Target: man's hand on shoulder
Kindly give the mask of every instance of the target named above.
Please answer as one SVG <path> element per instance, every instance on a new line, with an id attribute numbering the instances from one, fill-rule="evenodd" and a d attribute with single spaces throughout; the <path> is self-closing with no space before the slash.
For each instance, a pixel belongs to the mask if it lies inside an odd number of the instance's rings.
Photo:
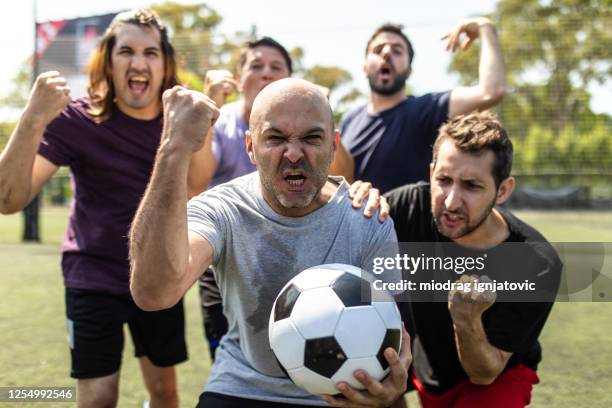
<path id="1" fill-rule="evenodd" d="M 364 210 L 364 216 L 368 218 L 372 217 L 375 213 L 378 208 L 379 210 L 379 221 L 382 223 L 388 218 L 390 209 L 389 205 L 385 197 L 381 195 L 379 190 L 373 187 L 371 183 L 358 180 L 351 184 L 349 191 L 349 197 L 352 201 L 353 208 L 360 209 L 365 199 L 367 198 L 366 206 Z"/>
<path id="2" fill-rule="evenodd" d="M 171 89 L 165 91 L 162 98 L 164 114 L 164 119 L 163 144 L 171 146 L 171 148 L 187 152 L 190 154 L 201 149 L 204 143 L 209 128 L 213 126 L 219 115 L 219 110 L 216 106 L 214 101 L 202 93 L 184 88 L 180 86 L 176 86 Z"/>

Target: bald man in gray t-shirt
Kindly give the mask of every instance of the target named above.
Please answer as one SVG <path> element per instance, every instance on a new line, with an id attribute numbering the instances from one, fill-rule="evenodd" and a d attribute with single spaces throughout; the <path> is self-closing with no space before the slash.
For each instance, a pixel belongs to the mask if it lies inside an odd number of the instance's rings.
<path id="1" fill-rule="evenodd" d="M 270 349 L 267 326 L 274 299 L 287 282 L 304 269 L 325 263 L 342 263 L 366 267 L 382 245 L 397 243 L 391 219 L 381 224 L 375 219 L 368 219 L 353 209 L 346 197 L 348 186 L 341 178 L 330 178 L 329 182 L 337 186 L 335 194 L 327 204 L 304 217 L 289 217 L 278 214 L 263 200 L 259 187 L 259 173 L 253 173 L 217 187 L 191 200 L 188 206 L 188 229 L 210 242 L 213 248 L 213 264 L 223 300 L 223 307 L 229 322 L 229 333 L 222 339 L 205 391 L 260 400 L 317 405 L 323 401 L 294 385 L 280 370 Z M 383 277 L 398 280 L 398 276 L 387 275 Z"/>
<path id="2" fill-rule="evenodd" d="M 131 291 L 139 307 L 153 310 L 174 304 L 195 282 L 206 267 L 213 264 L 230 324 L 228 335 L 223 339 L 205 392 L 200 396 L 199 407 L 273 406 L 273 404 L 344 406 L 336 397 L 310 395 L 293 384 L 282 373 L 269 350 L 267 324 L 273 300 L 286 282 L 302 270 L 326 262 L 366 266 L 382 244 L 397 243 L 391 220 L 382 224 L 353 210 L 346 196 L 348 185 L 327 175 L 340 135 L 333 130 L 333 117 L 327 99 L 315 86 L 303 80 L 283 79 L 270 84 L 257 95 L 250 118 L 251 130 L 246 133 L 247 151 L 258 172 L 217 187 L 195 198 L 187 205 L 187 176 L 191 152 L 199 150 L 204 142 L 202 135 L 218 115 L 218 110 L 211 100 L 196 92 L 175 88 L 164 95 L 165 128 L 153 175 L 132 227 L 130 238 L 132 269 Z M 363 370 L 356 370 L 356 378 L 368 388 L 362 393 L 345 383 L 337 385 L 339 391 L 353 404 L 364 406 L 388 406 L 401 396 L 406 387 L 407 369 L 411 361 L 408 336 L 405 330 L 400 354 L 390 347 L 384 352 L 392 373 L 381 382 L 374 380 Z M 399 273 L 385 272 L 387 280 L 399 281 Z"/>

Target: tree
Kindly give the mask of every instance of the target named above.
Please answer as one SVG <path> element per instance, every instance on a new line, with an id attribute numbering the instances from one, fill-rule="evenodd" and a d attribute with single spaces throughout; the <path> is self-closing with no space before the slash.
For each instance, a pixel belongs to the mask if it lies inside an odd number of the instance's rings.
<path id="1" fill-rule="evenodd" d="M 171 29 L 174 35 L 177 35 L 194 31 L 211 31 L 222 21 L 222 17 L 213 9 L 205 3 L 189 4 L 183 4 L 172 1 L 159 4 L 154 4 L 152 7 L 162 19 Z"/>
<path id="2" fill-rule="evenodd" d="M 299 47 L 295 47 L 289 51 L 290 56 L 292 60 L 293 70 L 295 74 L 303 74 L 305 69 L 303 64 L 303 60 L 305 53 L 303 48 L 298 46 Z"/>
<path id="3" fill-rule="evenodd" d="M 507 78 L 510 91 L 500 109 L 502 119 L 513 134 L 525 136 L 530 124 L 552 129 L 553 134 L 559 134 L 566 126 L 573 125 L 577 131 L 590 131 L 600 119 L 589 108 L 591 96 L 586 88 L 595 82 L 601 84 L 612 77 L 612 31 L 609 26 L 612 21 L 612 11 L 609 0 L 500 0 L 492 17 L 496 21 L 506 64 Z M 467 52 L 455 54 L 449 71 L 458 73 L 463 83 L 472 84 L 477 81 L 477 62 L 479 50 L 477 46 Z"/>
<path id="4" fill-rule="evenodd" d="M 0 152 L 3 150 L 7 143 L 14 129 L 16 124 L 11 122 L 0 122 Z"/>
<path id="5" fill-rule="evenodd" d="M 327 66 L 315 65 L 310 68 L 306 69 L 304 73 L 304 79 L 308 80 L 319 85 L 326 87 L 333 91 L 342 85 L 352 80 L 351 74 L 347 71 L 340 67 L 334 66 Z"/>
<path id="6" fill-rule="evenodd" d="M 257 37 L 257 26 L 252 26 L 249 30 L 237 32 L 231 37 L 215 32 L 222 18 L 214 9 L 204 3 L 189 5 L 169 1 L 164 3 L 151 6 L 169 26 L 173 44 L 179 55 L 179 76 L 182 82 L 191 88 L 198 90 L 202 90 L 202 79 L 209 69 L 227 69 L 233 72 L 238 62 L 239 54 L 243 43 Z M 316 65 L 308 68 L 303 65 L 304 49 L 298 46 L 288 51 L 292 59 L 294 74 L 335 91 L 352 80 L 349 72 L 337 66 L 326 66 Z M 339 99 L 338 105 L 340 108 L 361 95 L 357 90 L 353 89 Z"/>
<path id="7" fill-rule="evenodd" d="M 213 40 L 213 33 L 223 18 L 212 8 L 204 3 L 190 4 L 183 4 L 173 1 L 169 1 L 164 3 L 152 5 L 152 9 L 156 11 L 164 22 L 168 25 L 173 44 L 179 56 L 179 62 L 182 69 L 203 76 L 208 69 L 217 65 L 218 50 Z"/>
<path id="8" fill-rule="evenodd" d="M 342 68 L 337 66 L 329 66 L 315 65 L 304 70 L 303 78 L 314 83 L 328 88 L 331 93 L 336 92 L 341 86 L 349 84 L 352 80 L 352 76 L 349 72 Z M 337 126 L 341 119 L 345 115 L 349 103 L 363 96 L 357 88 L 353 88 L 339 97 L 333 110 L 334 114 L 334 120 Z"/>
<path id="9" fill-rule="evenodd" d="M 25 107 L 29 94 L 32 81 L 32 63 L 30 58 L 29 58 L 22 62 L 18 72 L 12 80 L 13 88 L 8 94 L 0 99 L 0 106 L 6 106 L 20 108 Z"/>

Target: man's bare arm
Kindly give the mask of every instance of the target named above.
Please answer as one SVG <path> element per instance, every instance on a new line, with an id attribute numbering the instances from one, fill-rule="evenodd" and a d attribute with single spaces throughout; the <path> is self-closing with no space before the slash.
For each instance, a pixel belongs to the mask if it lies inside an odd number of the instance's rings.
<path id="1" fill-rule="evenodd" d="M 449 118 L 476 110 L 483 110 L 494 106 L 502 100 L 506 92 L 505 72 L 502 52 L 497 36 L 494 24 L 488 18 L 482 17 L 467 20 L 458 25 L 454 30 L 443 38 L 448 38 L 447 49 L 454 51 L 459 47 L 466 50 L 476 38 L 481 37 L 481 47 L 479 67 L 479 84 L 472 87 L 457 87 L 451 92 L 449 106 Z M 465 34 L 468 38 L 460 45 L 461 34 Z"/>
<path id="2" fill-rule="evenodd" d="M 217 167 L 217 163 L 212 150 L 212 130 L 209 131 L 203 146 L 199 151 L 192 153 L 188 174 L 188 194 L 189 198 L 193 197 L 208 189 L 216 171 Z"/>
<path id="3" fill-rule="evenodd" d="M 479 385 L 490 385 L 504 369 L 512 353 L 501 350 L 492 345 L 488 340 L 481 321 L 474 321 L 471 325 L 454 324 L 455 336 L 455 340 L 460 362 L 464 370 L 472 383 Z"/>
<path id="4" fill-rule="evenodd" d="M 212 151 L 212 126 L 208 132 L 203 148 L 193 154 L 191 160 L 188 176 L 188 192 L 190 198 L 208 189 L 210 183 L 216 171 L 217 163 Z M 236 91 L 238 84 L 229 71 L 225 70 L 209 70 L 205 76 L 203 93 L 215 102 L 216 106 L 220 109 L 226 102 L 227 98 Z"/>
<path id="5" fill-rule="evenodd" d="M 46 126 L 64 109 L 70 100 L 68 87 L 65 79 L 60 76 L 58 72 L 53 71 L 42 74 L 37 78 L 26 106 L 15 129 L 12 134 L 7 145 L 0 156 L 0 212 L 4 214 L 12 213 L 23 209 L 40 191 L 48 179 L 57 171 L 58 167 L 41 156 L 36 155 Z"/>
<path id="6" fill-rule="evenodd" d="M 164 115 L 164 129 L 151 180 L 137 212 L 130 231 L 130 244 L 131 276 L 130 289 L 136 304 L 144 310 L 158 310 L 168 308 L 176 304 L 212 260 L 212 247 L 207 241 L 187 232 L 187 177 L 191 154 L 202 147 L 209 128 L 217 118 L 218 112 L 213 101 L 202 94 L 177 87 L 165 92 L 163 97 Z"/>

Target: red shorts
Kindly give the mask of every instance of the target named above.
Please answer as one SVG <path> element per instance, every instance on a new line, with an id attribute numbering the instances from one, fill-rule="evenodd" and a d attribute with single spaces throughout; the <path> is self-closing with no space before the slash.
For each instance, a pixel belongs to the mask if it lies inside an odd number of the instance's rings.
<path id="1" fill-rule="evenodd" d="M 427 408 L 514 408 L 525 407 L 530 403 L 532 386 L 540 381 L 535 371 L 520 364 L 501 373 L 491 385 L 476 385 L 467 380 L 459 384 L 444 394 L 436 395 L 428 393 L 419 379 L 412 375 L 413 382 L 418 392 L 422 407 Z"/>

